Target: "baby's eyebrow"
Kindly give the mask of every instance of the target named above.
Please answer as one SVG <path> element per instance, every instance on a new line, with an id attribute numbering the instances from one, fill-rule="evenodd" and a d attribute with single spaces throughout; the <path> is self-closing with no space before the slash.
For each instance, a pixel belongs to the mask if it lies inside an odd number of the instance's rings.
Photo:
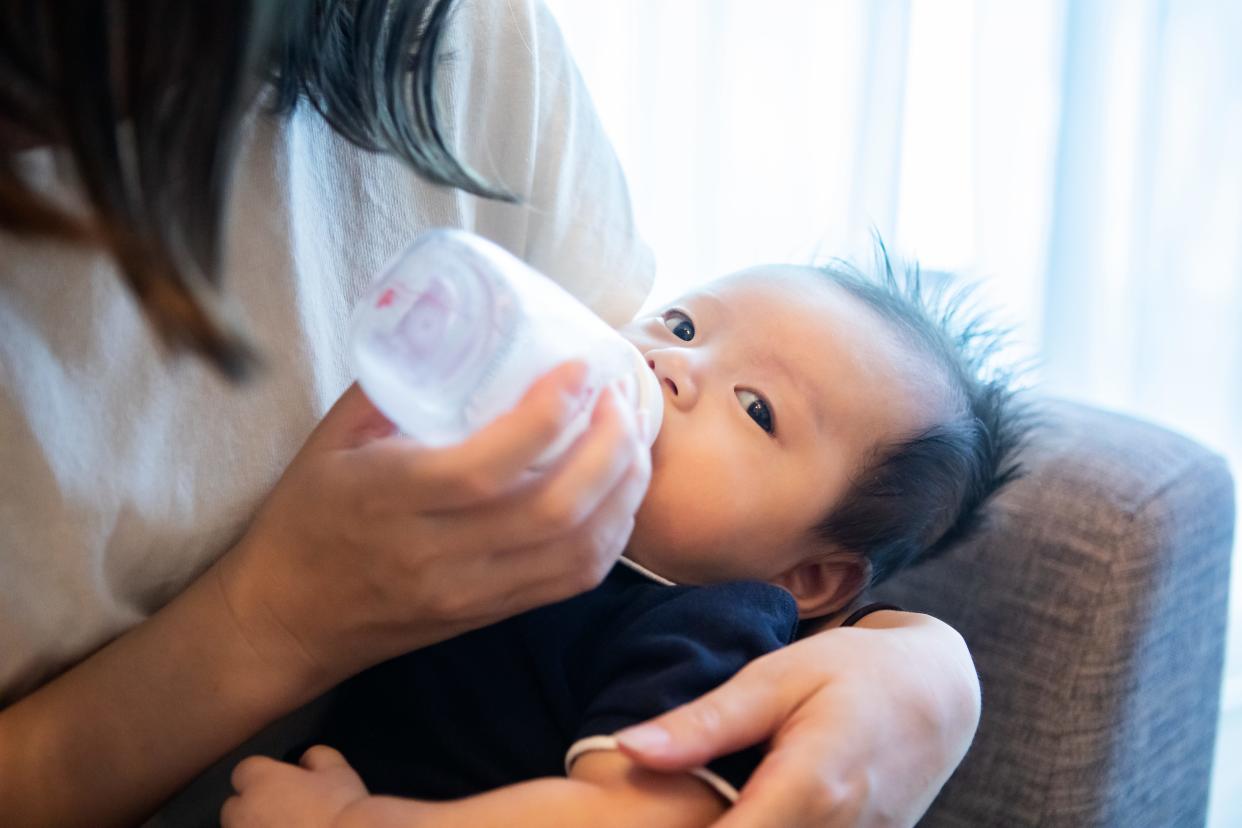
<path id="1" fill-rule="evenodd" d="M 736 322 L 732 307 L 717 296 L 706 290 L 688 295 L 683 301 L 687 306 L 693 304 L 701 306 L 704 302 L 709 305 L 713 315 L 722 319 L 729 319 Z"/>
<path id="2" fill-rule="evenodd" d="M 764 361 L 764 368 L 779 376 L 787 387 L 791 388 L 804 411 L 809 412 L 816 434 L 824 434 L 827 419 L 819 396 L 804 376 L 792 370 L 786 362 L 777 354 Z M 778 422 L 780 414 L 777 412 Z"/>

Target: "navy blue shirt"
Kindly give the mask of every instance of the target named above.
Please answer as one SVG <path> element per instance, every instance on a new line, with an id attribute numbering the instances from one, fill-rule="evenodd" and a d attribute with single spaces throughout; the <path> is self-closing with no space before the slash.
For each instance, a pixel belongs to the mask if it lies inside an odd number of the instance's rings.
<path id="1" fill-rule="evenodd" d="M 597 589 L 400 657 L 361 673 L 343 686 L 318 739 L 341 750 L 372 792 L 435 800 L 458 798 L 538 777 L 564 776 L 566 752 L 580 739 L 614 733 L 698 697 L 724 682 L 751 660 L 791 642 L 798 622 L 796 603 L 786 590 L 761 582 L 738 582 L 706 586 L 663 585 L 619 563 Z M 714 760 L 707 768 L 739 790 L 763 756 L 759 746 Z"/>

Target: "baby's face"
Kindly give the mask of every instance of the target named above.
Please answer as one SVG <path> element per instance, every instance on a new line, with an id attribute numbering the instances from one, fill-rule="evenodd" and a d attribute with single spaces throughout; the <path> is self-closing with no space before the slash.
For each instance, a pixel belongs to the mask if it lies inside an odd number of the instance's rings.
<path id="1" fill-rule="evenodd" d="M 664 388 L 664 422 L 654 445 L 651 486 L 638 514 L 626 556 L 679 583 L 702 584 L 738 579 L 772 580 L 821 550 L 811 543 L 809 531 L 843 495 L 872 448 L 909 435 L 930 423 L 935 395 L 919 377 L 926 370 L 879 315 L 821 275 L 805 268 L 764 266 L 717 280 L 649 316 L 637 318 L 620 332 L 642 352 Z"/>

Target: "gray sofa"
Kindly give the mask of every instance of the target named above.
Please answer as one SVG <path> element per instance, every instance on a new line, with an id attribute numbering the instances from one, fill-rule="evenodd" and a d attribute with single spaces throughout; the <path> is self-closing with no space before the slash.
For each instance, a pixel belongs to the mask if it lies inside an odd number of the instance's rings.
<path id="1" fill-rule="evenodd" d="M 1024 457 L 1029 474 L 998 496 L 989 525 L 972 540 L 894 579 L 879 591 L 881 598 L 937 616 L 963 632 L 982 678 L 983 710 L 977 740 L 920 825 L 930 828 L 949 826 L 1200 826 L 1205 820 L 1221 683 L 1234 512 L 1233 483 L 1223 459 L 1189 440 L 1148 423 L 1081 405 L 1050 401 L 1039 408 L 1043 421 Z"/>

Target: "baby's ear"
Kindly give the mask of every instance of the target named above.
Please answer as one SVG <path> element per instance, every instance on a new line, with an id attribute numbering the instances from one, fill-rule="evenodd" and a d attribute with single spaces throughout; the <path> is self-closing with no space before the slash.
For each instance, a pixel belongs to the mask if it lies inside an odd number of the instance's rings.
<path id="1" fill-rule="evenodd" d="M 793 595 L 797 603 L 800 618 L 804 619 L 833 614 L 846 606 L 865 589 L 869 568 L 867 560 L 861 556 L 838 551 L 817 559 L 802 562 L 774 579 L 773 583 L 786 589 Z"/>

